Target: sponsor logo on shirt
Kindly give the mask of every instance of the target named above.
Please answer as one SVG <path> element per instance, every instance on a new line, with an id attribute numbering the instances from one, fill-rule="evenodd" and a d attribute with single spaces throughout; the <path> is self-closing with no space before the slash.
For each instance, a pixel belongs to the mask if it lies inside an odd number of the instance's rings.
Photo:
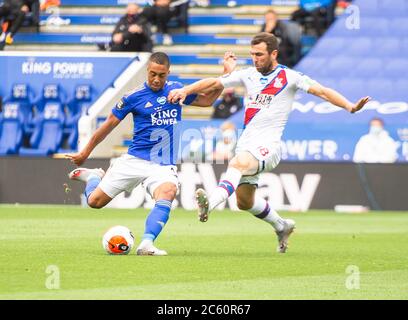
<path id="1" fill-rule="evenodd" d="M 145 105 L 144 108 L 148 108 L 153 106 L 153 104 L 148 101 Z"/>
<path id="2" fill-rule="evenodd" d="M 177 118 L 178 112 L 175 108 L 170 110 L 161 110 L 151 114 L 151 124 L 156 126 L 167 125 L 173 125 L 177 124 Z"/>
<path id="3" fill-rule="evenodd" d="M 266 94 L 258 94 L 254 96 L 251 96 L 249 99 L 249 103 L 253 109 L 253 107 L 259 108 L 269 106 L 273 100 L 275 96 L 274 95 Z"/>

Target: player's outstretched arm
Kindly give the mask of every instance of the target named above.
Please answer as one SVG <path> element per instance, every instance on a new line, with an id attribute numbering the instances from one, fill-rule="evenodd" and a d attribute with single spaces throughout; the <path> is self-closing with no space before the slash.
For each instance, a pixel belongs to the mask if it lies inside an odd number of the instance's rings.
<path id="1" fill-rule="evenodd" d="M 198 94 L 197 98 L 190 104 L 194 106 L 207 107 L 212 106 L 221 94 L 224 88 L 225 87 L 221 86 L 217 89 L 212 88 L 211 86 L 208 90 L 204 90 Z M 223 62 L 223 75 L 227 75 L 234 71 L 236 67 L 237 63 L 237 58 L 233 52 L 228 51 L 224 53 Z"/>
<path id="2" fill-rule="evenodd" d="M 73 163 L 78 166 L 82 165 L 89 156 L 96 146 L 105 139 L 108 134 L 119 124 L 121 120 L 114 116 L 111 112 L 108 117 L 105 121 L 95 132 L 92 136 L 90 140 L 84 148 L 84 149 L 77 153 L 73 154 L 66 154 L 65 157 L 69 159 Z"/>
<path id="3" fill-rule="evenodd" d="M 360 99 L 355 103 L 351 102 L 341 94 L 335 90 L 327 87 L 325 87 L 320 84 L 316 83 L 309 88 L 308 93 L 312 94 L 321 98 L 329 102 L 350 112 L 350 113 L 354 113 L 362 109 L 366 103 L 371 99 L 367 96 Z"/>
<path id="4" fill-rule="evenodd" d="M 195 94 L 207 94 L 218 90 L 222 90 L 223 86 L 221 82 L 218 78 L 209 78 L 200 80 L 192 84 L 182 88 L 178 89 L 171 90 L 168 96 L 168 101 L 172 103 L 178 103 L 182 104 L 188 95 Z"/>

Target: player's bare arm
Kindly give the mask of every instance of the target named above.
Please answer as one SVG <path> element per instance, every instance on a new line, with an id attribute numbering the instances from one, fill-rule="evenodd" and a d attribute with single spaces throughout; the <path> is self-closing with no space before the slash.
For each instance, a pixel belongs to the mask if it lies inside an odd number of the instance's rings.
<path id="1" fill-rule="evenodd" d="M 224 88 L 221 83 L 217 78 L 208 78 L 196 82 L 191 85 L 185 87 L 180 89 L 172 90 L 168 96 L 168 100 L 173 103 L 179 102 L 183 103 L 186 97 L 191 94 L 199 94 L 199 96 L 195 99 L 191 105 L 204 107 L 211 106 L 219 96 L 222 92 Z M 237 61 L 236 55 L 232 52 L 229 51 L 224 54 L 223 63 L 224 68 L 223 73 L 225 75 L 231 73 L 235 69 L 237 64 L 236 59 Z"/>
<path id="2" fill-rule="evenodd" d="M 190 85 L 183 88 L 177 89 L 171 91 L 168 96 L 168 100 L 172 103 L 176 103 L 178 102 L 182 104 L 188 95 L 194 94 L 207 93 L 220 90 L 222 91 L 224 87 L 221 82 L 218 78 L 209 78 L 200 80 Z"/>
<path id="3" fill-rule="evenodd" d="M 354 113 L 362 109 L 366 103 L 371 99 L 367 96 L 360 99 L 355 103 L 351 102 L 341 94 L 335 90 L 324 86 L 320 84 L 316 83 L 309 88 L 308 93 L 312 94 L 321 98 L 329 102 L 350 112 L 350 113 Z"/>
<path id="4" fill-rule="evenodd" d="M 105 139 L 108 134 L 119 124 L 121 120 L 114 116 L 111 112 L 108 117 L 105 121 L 95 132 L 92 136 L 90 140 L 84 148 L 84 149 L 77 153 L 73 154 L 66 154 L 66 158 L 70 159 L 71 162 L 78 166 L 82 165 L 89 156 L 96 146 Z"/>

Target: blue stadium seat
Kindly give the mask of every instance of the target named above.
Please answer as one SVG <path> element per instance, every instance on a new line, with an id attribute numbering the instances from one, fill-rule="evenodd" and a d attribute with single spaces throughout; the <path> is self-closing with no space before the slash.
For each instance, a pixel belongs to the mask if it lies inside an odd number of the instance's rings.
<path id="1" fill-rule="evenodd" d="M 360 25 L 360 29 L 356 30 L 353 31 L 356 32 L 361 36 L 370 36 L 375 37 L 382 36 L 386 36 L 393 33 L 394 32 L 393 28 L 391 28 L 389 19 L 380 17 L 362 17 L 361 20 Z"/>
<path id="2" fill-rule="evenodd" d="M 4 106 L 3 111 L 0 115 L 0 156 L 10 155 L 13 154 L 17 154 L 20 147 L 22 143 L 23 137 L 23 126 L 24 120 L 21 112 L 19 112 L 19 107 L 16 103 L 14 105 L 10 103 L 10 104 Z"/>
<path id="3" fill-rule="evenodd" d="M 371 96 L 374 100 L 380 101 L 382 103 L 384 103 L 389 102 L 394 100 L 394 93 L 393 95 L 394 89 L 393 82 L 389 79 L 387 78 L 377 77 L 372 79 L 368 79 L 365 83 L 365 89 L 367 93 L 363 95 L 367 95 Z"/>
<path id="4" fill-rule="evenodd" d="M 348 78 L 343 78 L 339 80 L 339 89 L 349 100 L 354 101 L 361 98 L 362 97 L 367 95 L 366 91 L 365 90 L 365 79 L 358 78 L 354 77 L 346 77 Z"/>
<path id="5" fill-rule="evenodd" d="M 353 73 L 353 70 L 355 66 L 356 60 L 350 57 L 346 57 L 342 55 L 338 55 L 331 58 L 327 63 L 324 68 L 321 69 L 320 72 L 323 75 L 325 75 L 333 77 L 341 77 L 349 75 Z"/>
<path id="6" fill-rule="evenodd" d="M 56 152 L 61 147 L 63 136 L 63 129 L 65 120 L 65 116 L 59 104 L 50 102 L 45 105 L 45 108 L 39 117 L 36 118 L 36 124 L 34 132 L 30 140 L 30 144 L 31 148 L 20 148 L 20 156 L 47 156 Z"/>
<path id="7" fill-rule="evenodd" d="M 397 57 L 401 55 L 402 46 L 402 42 L 400 38 L 396 37 L 377 37 L 373 39 L 373 49 L 370 54 L 371 56 L 382 57 L 382 58 L 387 57 Z"/>
<path id="8" fill-rule="evenodd" d="M 318 41 L 311 51 L 310 53 L 312 53 L 314 57 L 318 57 L 322 56 L 326 57 L 329 55 L 336 55 L 343 51 L 347 46 L 350 39 L 346 39 L 341 37 L 331 37 L 333 38 L 329 38 L 322 40 L 324 41 Z"/>
<path id="9" fill-rule="evenodd" d="M 393 101 L 403 101 L 407 102 L 408 100 L 408 78 L 404 77 L 401 78 L 396 80 L 394 84 L 394 97 Z"/>
<path id="10" fill-rule="evenodd" d="M 408 37 L 408 13 L 405 17 L 401 17 L 393 19 L 390 20 L 390 34 L 394 35 L 392 36 L 404 37 Z"/>
<path id="11" fill-rule="evenodd" d="M 387 59 L 384 65 L 383 70 L 384 75 L 391 76 L 389 77 L 394 77 L 408 74 L 408 57 L 404 58 Z"/>
<path id="12" fill-rule="evenodd" d="M 400 43 L 401 55 L 403 55 L 408 56 L 408 36 L 406 37 L 404 37 L 399 39 Z"/>
<path id="13" fill-rule="evenodd" d="M 55 104 L 59 104 L 61 108 L 62 112 L 63 111 L 63 107 L 66 101 L 66 94 L 65 92 L 59 84 L 45 84 L 42 91 L 42 95 L 38 101 L 36 103 L 36 107 L 38 112 L 40 113 L 44 110 L 46 105 L 49 103 Z"/>
<path id="14" fill-rule="evenodd" d="M 92 103 L 94 99 L 95 95 L 95 91 L 91 85 L 86 84 L 82 84 L 75 87 L 73 99 L 67 104 L 66 113 L 66 120 L 64 129 L 64 133 L 67 137 L 67 143 L 69 148 L 73 149 L 73 150 L 77 148 L 78 134 L 78 123 L 80 116 L 88 114 L 88 110 Z"/>
<path id="15" fill-rule="evenodd" d="M 17 106 L 18 112 L 22 115 L 23 119 L 24 132 L 29 135 L 33 132 L 33 127 L 31 126 L 33 114 L 34 94 L 29 85 L 22 83 L 12 85 L 11 92 L 9 96 L 5 98 L 3 103 L 5 107 L 8 105 L 13 105 Z"/>
<path id="16" fill-rule="evenodd" d="M 370 55 L 373 50 L 373 43 L 372 38 L 368 37 L 356 37 L 348 40 L 348 42 L 344 50 L 344 55 L 348 56 L 357 57 L 364 57 Z"/>
<path id="17" fill-rule="evenodd" d="M 357 6 L 359 8 L 361 16 L 374 16 L 378 15 L 378 3 L 382 1 L 380 0 L 368 0 L 370 1 L 364 0 L 358 0 L 353 2 L 353 4 Z"/>
<path id="18" fill-rule="evenodd" d="M 373 76 L 377 76 L 382 74 L 382 60 L 379 58 L 365 58 L 358 61 L 356 61 L 357 65 L 354 70 L 354 75 L 358 77 L 366 77 L 368 78 Z"/>
<path id="19" fill-rule="evenodd" d="M 320 70 L 325 66 L 327 60 L 326 58 L 318 57 L 309 57 L 305 59 L 303 59 L 296 65 L 295 69 L 308 75 L 314 75 L 319 74 Z"/>
<path id="20" fill-rule="evenodd" d="M 382 0 L 378 2 L 378 9 L 382 16 L 386 16 L 391 18 L 398 17 L 407 17 L 408 15 L 408 2 L 405 0 Z M 366 1 L 370 3 L 372 2 L 370 1 Z"/>

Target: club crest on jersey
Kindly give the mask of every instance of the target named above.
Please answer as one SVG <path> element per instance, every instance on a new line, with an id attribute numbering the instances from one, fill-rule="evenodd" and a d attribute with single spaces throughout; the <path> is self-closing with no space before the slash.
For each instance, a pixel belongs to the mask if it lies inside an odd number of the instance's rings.
<path id="1" fill-rule="evenodd" d="M 167 99 L 167 98 L 163 96 L 158 98 L 157 97 L 157 102 L 162 105 L 164 105 L 166 103 Z"/>
<path id="2" fill-rule="evenodd" d="M 283 86 L 282 79 L 278 78 L 276 78 L 273 84 L 274 87 L 277 88 L 282 88 Z"/>

